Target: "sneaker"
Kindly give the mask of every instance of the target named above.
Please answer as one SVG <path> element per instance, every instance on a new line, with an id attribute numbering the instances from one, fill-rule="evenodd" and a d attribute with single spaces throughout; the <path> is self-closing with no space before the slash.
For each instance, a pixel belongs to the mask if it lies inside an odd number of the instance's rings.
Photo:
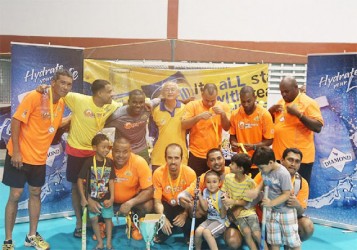
<path id="1" fill-rule="evenodd" d="M 26 235 L 25 241 L 24 245 L 28 247 L 33 247 L 37 250 L 49 250 L 50 248 L 50 247 L 49 243 L 46 242 L 38 232 L 37 231 L 35 236 L 32 236 Z"/>
<path id="2" fill-rule="evenodd" d="M 12 241 L 13 240 L 7 240 L 6 242 L 5 240 L 2 246 L 2 250 L 14 250 L 14 245 Z"/>

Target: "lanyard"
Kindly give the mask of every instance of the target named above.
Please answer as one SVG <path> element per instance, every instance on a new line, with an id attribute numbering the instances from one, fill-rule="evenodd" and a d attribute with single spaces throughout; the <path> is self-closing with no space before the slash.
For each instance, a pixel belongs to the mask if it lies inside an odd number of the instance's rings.
<path id="1" fill-rule="evenodd" d="M 173 186 L 171 177 L 170 172 L 168 172 L 169 186 L 170 184 L 171 192 L 173 197 L 171 198 L 175 198 L 175 192 L 177 192 L 177 190 L 175 189 L 176 191 L 174 191 L 174 186 Z M 177 177 L 176 187 L 180 184 L 181 177 L 182 171 L 182 166 L 180 166 L 180 170 L 178 178 Z"/>
<path id="2" fill-rule="evenodd" d="M 97 185 L 98 187 L 98 182 L 97 169 L 96 162 L 96 158 L 94 155 L 93 160 L 93 166 L 95 177 L 96 177 Z M 103 164 L 101 173 L 100 178 L 101 179 L 103 178 L 104 170 L 106 162 L 106 158 L 104 158 L 104 164 Z"/>
<path id="3" fill-rule="evenodd" d="M 219 145 L 221 144 L 219 140 L 218 127 L 218 123 L 219 122 L 215 123 L 213 117 L 214 116 L 210 117 L 211 122 L 215 133 L 216 141 L 218 144 Z M 214 113 L 212 110 L 212 108 L 210 108 L 210 112 L 213 113 Z"/>
<path id="4" fill-rule="evenodd" d="M 50 116 L 51 124 L 53 127 L 54 116 L 53 103 L 53 99 L 52 90 L 50 86 L 49 90 L 50 106 Z"/>
<path id="5" fill-rule="evenodd" d="M 220 212 L 219 206 L 218 203 L 218 195 L 219 191 L 217 191 L 215 197 L 216 195 L 215 200 L 213 199 L 212 194 L 211 192 L 210 194 L 210 198 L 212 202 L 212 204 L 217 211 Z"/>
<path id="6" fill-rule="evenodd" d="M 101 130 L 101 126 L 103 118 L 105 113 L 103 109 L 102 110 L 99 114 L 98 116 L 97 112 L 95 113 L 94 114 L 94 115 L 96 122 L 98 130 L 99 131 Z"/>

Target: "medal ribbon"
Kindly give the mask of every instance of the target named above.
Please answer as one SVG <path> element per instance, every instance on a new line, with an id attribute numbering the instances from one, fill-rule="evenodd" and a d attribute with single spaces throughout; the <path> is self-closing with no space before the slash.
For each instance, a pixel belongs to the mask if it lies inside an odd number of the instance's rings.
<path id="1" fill-rule="evenodd" d="M 94 115 L 96 122 L 98 130 L 99 132 L 101 129 L 101 125 L 104 115 L 105 112 L 102 110 L 99 114 L 98 116 L 97 113 L 94 113 Z M 99 116 L 100 114 L 100 118 Z"/>
<path id="2" fill-rule="evenodd" d="M 171 186 L 172 199 L 175 199 L 175 195 L 174 186 L 173 186 L 171 177 L 170 172 L 168 172 L 169 182 L 170 188 Z M 176 188 L 180 183 L 182 172 L 182 168 L 180 165 L 179 177 L 178 175 L 177 181 L 178 179 L 177 183 Z"/>
<path id="3" fill-rule="evenodd" d="M 51 86 L 49 89 L 49 93 L 50 105 L 49 103 L 50 109 L 50 114 L 51 126 L 53 127 L 54 118 L 54 114 L 53 101 L 53 96 Z"/>
<path id="4" fill-rule="evenodd" d="M 93 165 L 94 173 L 96 178 L 97 186 L 97 191 L 99 186 L 98 182 L 97 169 L 96 161 L 96 158 L 94 155 L 93 160 Z M 104 170 L 106 162 L 106 158 L 104 158 L 104 164 L 103 164 L 101 173 L 100 178 L 101 179 L 103 178 Z"/>
<path id="5" fill-rule="evenodd" d="M 219 191 L 217 191 L 215 197 L 216 195 L 215 200 L 213 199 L 212 194 L 211 192 L 210 194 L 210 198 L 212 202 L 212 204 L 217 211 L 220 212 L 219 206 L 218 203 L 218 195 Z"/>
<path id="6" fill-rule="evenodd" d="M 216 140 L 219 146 L 221 145 L 221 142 L 219 141 L 218 126 L 218 122 L 217 125 L 214 121 L 213 116 L 210 118 L 215 134 Z M 210 112 L 213 114 L 214 114 L 213 110 L 211 109 L 213 108 L 210 108 Z"/>

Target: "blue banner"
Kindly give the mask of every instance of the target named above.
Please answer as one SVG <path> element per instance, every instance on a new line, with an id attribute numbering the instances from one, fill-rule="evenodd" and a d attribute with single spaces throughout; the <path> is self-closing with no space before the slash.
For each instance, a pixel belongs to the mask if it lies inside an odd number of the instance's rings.
<path id="1" fill-rule="evenodd" d="M 11 43 L 12 52 L 11 79 L 11 115 L 15 112 L 18 105 L 26 94 L 28 92 L 35 89 L 40 84 L 50 84 L 53 75 L 59 68 L 65 68 L 70 70 L 74 78 L 72 91 L 79 92 L 83 92 L 83 49 L 70 47 L 40 45 L 34 44 Z M 67 158 L 64 151 L 66 133 L 58 138 L 49 149 L 48 154 L 46 173 L 46 183 L 42 188 L 41 199 L 42 205 L 40 218 L 51 218 L 68 214 L 72 214 L 71 195 L 71 183 L 67 182 L 66 175 Z M 19 208 L 16 222 L 28 221 L 28 189 L 26 186 L 19 203 Z"/>
<path id="2" fill-rule="evenodd" d="M 307 95 L 313 98 L 319 103 L 325 124 L 324 125 L 321 132 L 315 135 L 316 154 L 310 184 L 310 194 L 307 214 L 321 222 L 343 228 L 357 230 L 357 163 L 356 159 L 357 149 L 357 53 L 346 54 L 326 55 L 312 55 L 308 57 L 307 78 Z"/>

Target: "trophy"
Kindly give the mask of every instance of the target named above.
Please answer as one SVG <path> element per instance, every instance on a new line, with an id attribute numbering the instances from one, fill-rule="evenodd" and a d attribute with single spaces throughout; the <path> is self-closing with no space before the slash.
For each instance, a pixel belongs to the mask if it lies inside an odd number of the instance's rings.
<path id="1" fill-rule="evenodd" d="M 156 214 L 147 214 L 144 218 L 139 221 L 138 216 L 139 215 L 135 214 L 133 216 L 133 222 L 138 229 L 139 229 L 141 234 L 142 234 L 143 238 L 146 243 L 146 250 L 150 250 L 150 245 L 152 244 L 154 237 L 157 233 L 163 226 L 165 221 L 165 217 L 164 215 Z"/>

